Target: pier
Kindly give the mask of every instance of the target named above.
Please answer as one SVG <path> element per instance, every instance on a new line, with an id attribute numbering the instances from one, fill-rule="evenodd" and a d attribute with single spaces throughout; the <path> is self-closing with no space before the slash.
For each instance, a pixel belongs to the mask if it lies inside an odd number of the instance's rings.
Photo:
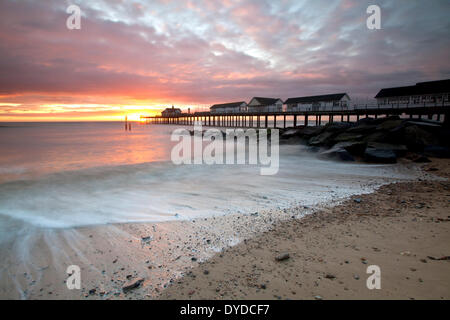
<path id="1" fill-rule="evenodd" d="M 276 128 L 296 127 L 303 121 L 302 125 L 307 126 L 314 125 L 319 126 L 326 123 L 332 123 L 336 121 L 345 122 L 358 121 L 362 118 L 369 117 L 375 118 L 392 116 L 396 115 L 412 119 L 428 119 L 443 122 L 445 126 L 450 126 L 450 102 L 438 106 L 435 104 L 415 106 L 407 105 L 374 105 L 356 106 L 352 109 L 348 109 L 315 111 L 289 111 L 267 112 L 240 112 L 224 113 L 208 112 L 182 113 L 174 115 L 148 116 L 141 116 L 141 120 L 149 124 L 184 125 L 190 126 L 199 121 L 203 126 L 220 127 L 265 128 L 271 127 Z M 282 123 L 281 127 L 277 123 Z"/>

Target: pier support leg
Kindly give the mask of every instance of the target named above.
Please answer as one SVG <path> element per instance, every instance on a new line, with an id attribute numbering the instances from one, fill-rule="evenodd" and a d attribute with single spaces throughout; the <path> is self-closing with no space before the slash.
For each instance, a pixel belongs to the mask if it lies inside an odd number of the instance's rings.
<path id="1" fill-rule="evenodd" d="M 286 115 L 284 115 L 283 124 L 283 128 L 286 128 Z"/>
<path id="2" fill-rule="evenodd" d="M 276 128 L 277 122 L 276 123 L 277 119 L 276 121 L 277 118 L 275 114 L 274 117 L 274 128 Z"/>
<path id="3" fill-rule="evenodd" d="M 297 115 L 294 115 L 293 126 L 296 127 L 297 125 Z"/>
<path id="4" fill-rule="evenodd" d="M 444 119 L 443 123 L 444 127 L 450 128 L 450 113 L 445 113 L 444 115 Z"/>
<path id="5" fill-rule="evenodd" d="M 307 127 L 308 125 L 308 116 L 309 115 L 305 114 L 304 126 Z"/>
<path id="6" fill-rule="evenodd" d="M 268 117 L 266 114 L 265 119 L 265 128 L 268 128 Z"/>

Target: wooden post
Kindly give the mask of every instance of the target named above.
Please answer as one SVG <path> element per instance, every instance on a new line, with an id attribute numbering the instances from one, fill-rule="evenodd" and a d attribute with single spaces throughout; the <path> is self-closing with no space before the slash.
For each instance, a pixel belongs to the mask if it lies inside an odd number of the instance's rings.
<path id="1" fill-rule="evenodd" d="M 275 114 L 274 116 L 274 128 L 276 128 L 276 118 L 277 118 Z"/>
<path id="2" fill-rule="evenodd" d="M 308 125 L 308 114 L 305 114 L 305 118 L 304 125 L 306 128 Z"/>
<path id="3" fill-rule="evenodd" d="M 283 123 L 283 127 L 286 128 L 286 115 L 284 115 Z"/>
<path id="4" fill-rule="evenodd" d="M 318 118 L 319 124 L 320 127 L 321 123 L 321 115 L 319 115 L 319 120 Z"/>
<path id="5" fill-rule="evenodd" d="M 268 117 L 266 114 L 265 119 L 265 128 L 268 128 Z"/>
<path id="6" fill-rule="evenodd" d="M 444 127 L 450 127 L 450 112 L 449 114 L 448 112 L 444 114 L 444 119 L 443 123 Z"/>
<path id="7" fill-rule="evenodd" d="M 297 127 L 297 115 L 294 115 L 293 125 L 295 129 L 296 125 Z"/>

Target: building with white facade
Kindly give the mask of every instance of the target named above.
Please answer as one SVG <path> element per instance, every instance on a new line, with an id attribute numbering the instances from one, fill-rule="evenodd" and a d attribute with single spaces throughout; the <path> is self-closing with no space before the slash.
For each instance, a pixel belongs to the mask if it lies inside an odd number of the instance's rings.
<path id="1" fill-rule="evenodd" d="M 255 97 L 253 98 L 252 98 L 248 105 L 248 111 L 251 112 L 281 112 L 283 107 L 283 102 L 281 99 L 277 98 L 271 98 Z"/>
<path id="2" fill-rule="evenodd" d="M 213 113 L 235 113 L 246 112 L 247 110 L 247 103 L 243 101 L 239 101 L 241 102 L 236 102 L 220 104 L 216 104 L 210 107 L 210 112 Z"/>
<path id="3" fill-rule="evenodd" d="M 432 106 L 435 105 L 439 106 L 450 102 L 450 79 L 443 80 L 424 82 L 420 82 L 413 86 L 409 86 L 388 88 L 381 89 L 375 97 L 378 105 L 389 105 L 393 106 L 398 105 L 409 105 L 413 106 L 415 105 L 419 106 L 428 105 Z"/>
<path id="4" fill-rule="evenodd" d="M 285 101 L 286 111 L 324 111 L 343 110 L 347 110 L 350 105 L 350 97 L 345 93 L 340 93 L 336 94 L 332 94 L 312 96 L 298 97 L 294 98 L 290 98 Z"/>

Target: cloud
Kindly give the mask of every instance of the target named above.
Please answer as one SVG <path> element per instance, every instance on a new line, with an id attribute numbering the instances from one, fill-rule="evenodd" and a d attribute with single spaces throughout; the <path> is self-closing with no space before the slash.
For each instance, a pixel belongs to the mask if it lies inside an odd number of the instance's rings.
<path id="1" fill-rule="evenodd" d="M 42 110 L 42 105 L 57 102 L 63 104 L 105 104 L 105 112 L 110 104 L 163 104 L 202 105 L 237 100 L 247 100 L 256 94 L 286 98 L 295 96 L 346 91 L 357 97 L 373 97 L 380 87 L 411 84 L 416 82 L 450 77 L 450 43 L 448 37 L 450 25 L 446 16 L 450 8 L 449 1 L 380 1 L 382 16 L 382 30 L 370 30 L 366 28 L 366 11 L 369 1 L 346 0 L 288 1 L 248 0 L 168 1 L 113 1 L 107 0 L 75 1 L 83 11 L 82 30 L 69 30 L 65 27 L 67 3 L 60 1 L 0 1 L 0 103 L 22 103 L 37 111 Z"/>

